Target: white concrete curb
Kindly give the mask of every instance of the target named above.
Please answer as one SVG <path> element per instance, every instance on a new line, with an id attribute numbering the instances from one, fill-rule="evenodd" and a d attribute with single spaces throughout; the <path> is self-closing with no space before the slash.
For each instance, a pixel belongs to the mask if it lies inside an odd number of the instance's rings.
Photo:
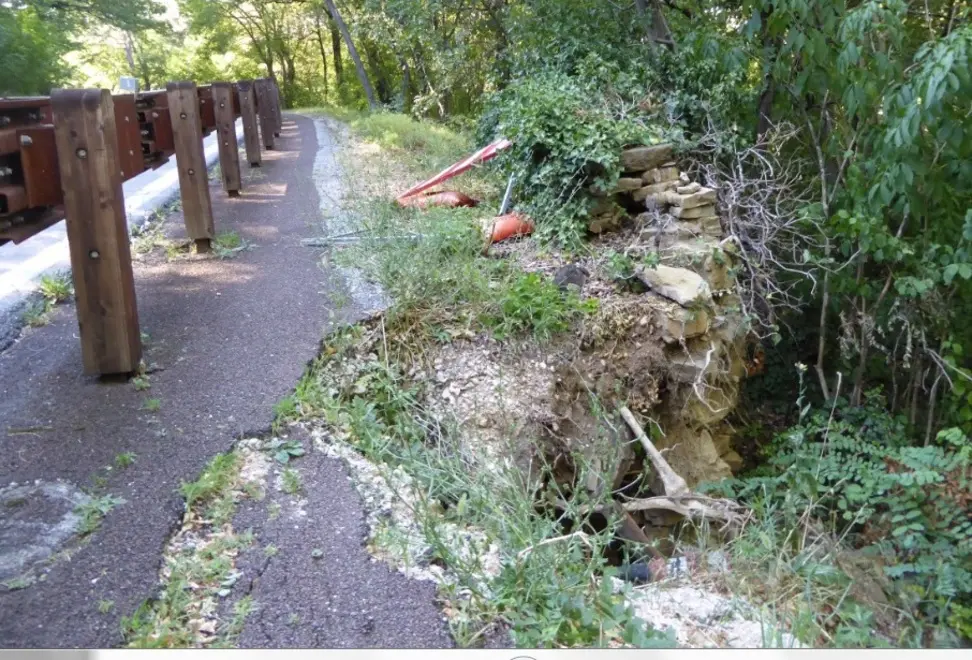
<path id="1" fill-rule="evenodd" d="M 64 221 L 60 222 L 19 245 L 8 243 L 0 247 L 0 325 L 4 315 L 37 288 L 38 280 L 45 274 L 70 270 L 69 250 Z M 178 196 L 178 175 L 174 155 L 166 164 L 156 170 L 148 171 L 124 183 L 123 187 L 129 231 L 142 225 L 159 208 Z M 209 167 L 218 160 L 217 134 L 215 131 L 204 139 L 204 145 L 206 162 Z M 242 121 L 237 119 L 236 130 L 238 143 L 243 140 Z"/>

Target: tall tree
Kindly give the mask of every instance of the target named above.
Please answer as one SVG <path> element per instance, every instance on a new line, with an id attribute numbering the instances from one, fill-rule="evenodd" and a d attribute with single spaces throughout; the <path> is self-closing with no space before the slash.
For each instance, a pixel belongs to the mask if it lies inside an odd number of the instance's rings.
<path id="1" fill-rule="evenodd" d="M 321 22 L 321 16 L 319 11 L 316 11 L 314 16 L 315 24 L 315 33 L 320 56 L 322 62 L 324 98 L 325 105 L 328 101 L 329 86 L 328 79 L 328 62 L 327 51 L 325 45 Z"/>
<path id="2" fill-rule="evenodd" d="M 370 108 L 375 109 L 379 107 L 376 96 L 367 72 L 358 53 L 349 30 L 335 4 L 334 0 L 325 0 L 326 7 L 342 36 L 351 58 L 355 66 L 358 77 L 366 96 Z"/>

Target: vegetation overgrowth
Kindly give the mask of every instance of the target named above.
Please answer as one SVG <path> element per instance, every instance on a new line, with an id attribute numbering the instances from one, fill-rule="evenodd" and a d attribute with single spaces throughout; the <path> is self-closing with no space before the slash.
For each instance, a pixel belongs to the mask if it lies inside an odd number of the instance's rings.
<path id="1" fill-rule="evenodd" d="M 969 498 L 972 385 L 972 4 L 963 0 L 752 0 L 725 2 L 635 0 L 620 5 L 602 0 L 442 0 L 246 1 L 16 0 L 0 4 L 0 49 L 9 64 L 0 71 L 0 94 L 38 94 L 60 85 L 116 85 L 119 75 L 134 75 L 146 89 L 176 78 L 204 80 L 273 76 L 288 107 L 327 106 L 367 138 L 431 171 L 473 145 L 505 135 L 516 145 L 493 164 L 492 177 L 501 182 L 514 175 L 514 201 L 538 223 L 537 239 L 555 247 L 581 251 L 594 189 L 609 190 L 619 178 L 618 153 L 625 145 L 672 141 L 682 167 L 718 189 L 724 229 L 740 247 L 739 283 L 753 337 L 772 351 L 774 368 L 747 383 L 753 404 L 737 421 L 754 442 L 756 470 L 720 486 L 762 511 L 763 538 L 777 541 L 775 559 L 817 586 L 827 579 L 839 553 L 818 538 L 836 538 L 841 547 L 875 557 L 896 588 L 890 603 L 900 633 L 892 643 L 935 646 L 967 643 L 972 633 Z M 375 259 L 373 266 L 396 298 L 401 327 L 431 327 L 447 338 L 458 320 L 478 329 L 545 336 L 585 310 L 580 303 L 551 295 L 548 286 L 480 257 L 459 211 L 440 214 L 455 230 L 414 246 L 416 261 Z M 816 637 L 837 644 L 874 644 L 863 631 L 880 626 L 884 616 L 837 587 L 838 597 L 810 614 Z M 366 212 L 378 226 L 396 230 L 400 216 L 386 204 L 371 202 Z M 438 276 L 418 284 L 413 271 L 432 264 Z"/>

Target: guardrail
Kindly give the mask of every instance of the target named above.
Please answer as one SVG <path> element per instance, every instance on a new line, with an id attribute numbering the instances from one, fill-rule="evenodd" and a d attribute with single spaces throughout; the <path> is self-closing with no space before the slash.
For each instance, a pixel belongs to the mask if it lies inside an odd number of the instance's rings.
<path id="1" fill-rule="evenodd" d="M 66 222 L 85 373 L 101 375 L 131 373 L 138 369 L 142 351 L 122 182 L 163 164 L 175 154 L 186 230 L 199 251 L 209 251 L 215 230 L 202 137 L 217 131 L 222 185 L 228 196 L 239 196 L 242 188 L 235 119 L 242 118 L 246 158 L 250 167 L 261 166 L 261 147 L 272 149 L 282 127 L 278 88 L 272 78 L 251 81 L 220 82 L 199 86 L 192 82 L 170 82 L 165 89 L 112 96 L 106 89 L 55 90 L 50 97 L 0 98 L 0 243 L 21 243 L 64 218 Z"/>

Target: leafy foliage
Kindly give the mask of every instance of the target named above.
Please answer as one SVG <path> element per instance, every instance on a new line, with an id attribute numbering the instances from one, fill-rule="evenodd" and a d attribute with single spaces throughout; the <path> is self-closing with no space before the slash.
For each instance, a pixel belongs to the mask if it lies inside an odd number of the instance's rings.
<path id="1" fill-rule="evenodd" d="M 508 289 L 499 301 L 499 315 L 490 320 L 500 338 L 520 332 L 528 332 L 541 339 L 546 339 L 557 333 L 567 330 L 574 319 L 582 313 L 593 313 L 596 309 L 597 303 L 596 299 L 581 300 L 575 291 L 570 289 L 563 293 L 558 286 L 538 273 L 524 273 L 511 282 Z"/>
<path id="2" fill-rule="evenodd" d="M 273 438 L 265 444 L 264 449 L 272 453 L 275 460 L 282 465 L 288 464 L 291 459 L 305 455 L 305 450 L 301 442 L 296 440 L 283 440 L 279 438 Z"/>
<path id="3" fill-rule="evenodd" d="M 886 401 L 873 392 L 862 407 L 849 407 L 843 401 L 835 411 L 803 409 L 800 422 L 778 438 L 767 466 L 761 469 L 762 475 L 739 480 L 728 486 L 736 496 L 748 500 L 766 497 L 785 509 L 791 521 L 810 513 L 830 530 L 880 557 L 886 576 L 894 580 L 901 600 L 921 613 L 930 626 L 946 623 L 950 617 L 961 617 L 969 603 L 972 586 L 972 521 L 967 514 L 972 503 L 972 441 L 956 427 L 941 432 L 934 443 L 918 447 L 910 445 L 905 420 L 885 412 Z"/>
<path id="4" fill-rule="evenodd" d="M 542 237 L 575 246 L 585 233 L 585 220 L 595 202 L 590 192 L 591 185 L 606 191 L 613 188 L 620 174 L 618 161 L 622 148 L 628 144 L 642 144 L 652 141 L 658 134 L 637 118 L 621 117 L 618 106 L 606 100 L 597 85 L 555 70 L 550 70 L 525 79 L 507 89 L 492 101 L 496 108 L 486 115 L 480 133 L 485 136 L 494 131 L 511 140 L 514 146 L 505 158 L 516 179 L 516 194 L 524 211 L 534 218 Z M 591 70 L 597 70 L 602 61 L 592 57 L 583 64 Z"/>

